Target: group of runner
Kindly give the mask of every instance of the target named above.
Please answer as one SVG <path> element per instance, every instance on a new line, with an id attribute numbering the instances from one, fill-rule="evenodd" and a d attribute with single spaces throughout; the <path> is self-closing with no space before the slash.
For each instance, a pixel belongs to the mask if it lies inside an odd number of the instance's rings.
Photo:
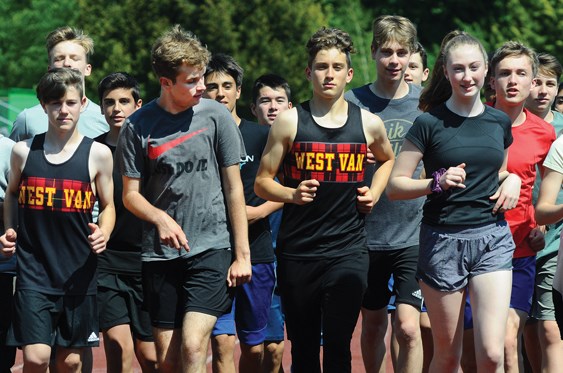
<path id="1" fill-rule="evenodd" d="M 62 27 L 47 35 L 49 69 L 36 88 L 40 104 L 19 114 L 10 137 L 18 143 L 2 146 L 4 218 L 0 243 L 7 260 L 0 262 L 2 292 L 8 300 L 2 306 L 2 373 L 11 367 L 16 346 L 22 347 L 25 371 L 90 371 L 92 362 L 90 347 L 97 346 L 103 332 L 108 372 L 131 371 L 134 355 L 145 372 L 202 372 L 206 370 L 207 349 L 211 340 L 214 372 L 282 372 L 284 321 L 291 344 L 292 372 L 351 372 L 350 342 L 360 311 L 362 315 L 361 349 L 366 372 L 386 372 L 386 354 L 391 350 L 394 369 L 401 372 L 524 372 L 523 343 L 532 371 L 557 371 L 563 352 L 557 319 L 563 317 L 560 276 L 556 271 L 563 210 L 558 203 L 563 175 L 563 156 L 556 135 L 563 127 L 563 116 L 551 108 L 560 101 L 561 64 L 551 55 L 536 52 L 520 42 L 508 41 L 489 56 L 479 40 L 464 31 L 446 34 L 430 78 L 425 53 L 412 22 L 402 16 L 381 16 L 373 21 L 371 52 L 377 74 L 375 82 L 347 91 L 354 74 L 352 66 L 353 43 L 348 32 L 335 28 L 321 27 L 307 42 L 306 78 L 311 82 L 312 98 L 293 107 L 288 83 L 280 76 L 266 73 L 254 82 L 251 109 L 258 123 L 239 118 L 236 104 L 241 95 L 243 69 L 231 55 L 211 54 L 195 35 L 175 25 L 153 44 L 150 59 L 161 89 L 159 97 L 143 105 L 137 81 L 128 73 L 111 73 L 98 84 L 99 107 L 84 95 L 84 80 L 91 72 L 92 39 L 76 28 Z M 390 313 L 393 333 L 392 348 L 385 344 Z M 241 359 L 234 362 L 235 334 L 240 339 Z M 481 93 L 487 84 L 494 95 L 484 104 Z"/>

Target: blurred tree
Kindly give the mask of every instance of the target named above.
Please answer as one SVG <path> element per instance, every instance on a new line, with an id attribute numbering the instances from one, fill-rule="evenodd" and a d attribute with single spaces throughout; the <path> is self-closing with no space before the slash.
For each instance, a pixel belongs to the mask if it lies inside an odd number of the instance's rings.
<path id="1" fill-rule="evenodd" d="M 76 21 L 80 11 L 74 0 L 60 0 L 55 2 L 48 0 L 2 0 L 0 6 L 0 88 L 17 87 L 29 88 L 34 87 L 41 77 L 47 71 L 48 61 L 45 45 L 45 38 L 49 32 L 58 27 L 68 24 L 72 24 Z"/>

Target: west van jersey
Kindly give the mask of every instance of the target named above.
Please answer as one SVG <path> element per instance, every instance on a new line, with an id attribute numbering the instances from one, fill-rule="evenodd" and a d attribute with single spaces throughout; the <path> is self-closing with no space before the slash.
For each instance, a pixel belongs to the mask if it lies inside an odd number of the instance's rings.
<path id="1" fill-rule="evenodd" d="M 43 146 L 46 134 L 35 135 L 20 181 L 18 199 L 18 209 L 17 266 L 18 289 L 27 289 L 55 295 L 94 295 L 96 291 L 96 255 L 91 251 L 87 237 L 91 233 L 87 223 L 92 222 L 92 214 L 95 198 L 91 185 L 88 163 L 89 155 L 93 140 L 84 137 L 71 158 L 60 164 L 52 164 L 45 158 Z"/>
<path id="2" fill-rule="evenodd" d="M 316 259 L 320 257 L 337 257 L 361 250 L 366 250 L 364 223 L 364 217 L 357 209 L 357 188 L 363 185 L 367 147 L 361 119 L 361 109 L 354 104 L 348 103 L 348 119 L 341 128 L 325 128 L 315 122 L 310 112 L 309 101 L 297 106 L 298 119 L 297 132 L 292 146 L 283 160 L 284 184 L 289 187 L 296 188 L 302 180 L 315 179 L 320 183 L 313 202 L 302 205 L 288 203 L 284 205 L 282 221 L 278 238 L 278 254 L 285 258 Z"/>

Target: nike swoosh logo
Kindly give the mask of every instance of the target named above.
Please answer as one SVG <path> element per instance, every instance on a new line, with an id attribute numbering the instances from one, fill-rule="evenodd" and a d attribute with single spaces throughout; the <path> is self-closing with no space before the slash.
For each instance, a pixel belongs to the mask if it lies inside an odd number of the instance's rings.
<path id="1" fill-rule="evenodd" d="M 207 130 L 209 128 L 204 128 L 199 130 L 182 136 L 157 146 L 152 146 L 150 143 L 150 135 L 147 140 L 149 142 L 147 146 L 148 150 L 148 155 L 149 159 L 155 160 L 164 153 L 169 150 L 175 147 L 193 137 Z"/>

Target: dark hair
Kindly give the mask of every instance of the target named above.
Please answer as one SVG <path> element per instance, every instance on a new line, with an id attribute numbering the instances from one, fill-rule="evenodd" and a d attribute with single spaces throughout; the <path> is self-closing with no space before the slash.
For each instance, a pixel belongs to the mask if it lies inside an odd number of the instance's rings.
<path id="1" fill-rule="evenodd" d="M 235 81 L 237 88 L 242 86 L 244 72 L 242 68 L 235 60 L 232 56 L 222 53 L 218 53 L 213 55 L 207 65 L 206 71 L 204 75 L 206 77 L 213 73 L 220 73 L 228 75 L 232 77 Z"/>
<path id="2" fill-rule="evenodd" d="M 41 103 L 46 104 L 60 99 L 65 96 L 69 88 L 74 87 L 79 93 L 80 98 L 82 98 L 84 93 L 82 74 L 76 70 L 69 68 L 53 68 L 43 75 L 38 84 L 36 90 L 37 97 Z"/>
<path id="3" fill-rule="evenodd" d="M 255 80 L 252 90 L 252 103 L 256 104 L 257 98 L 258 100 L 260 90 L 264 87 L 269 87 L 275 90 L 276 89 L 281 88 L 285 91 L 288 101 L 291 101 L 291 90 L 288 82 L 282 77 L 276 74 L 271 73 L 262 75 Z"/>
<path id="4" fill-rule="evenodd" d="M 427 68 L 428 68 L 427 55 L 427 53 L 425 49 L 420 42 L 417 41 L 415 45 L 415 47 L 412 53 L 412 54 L 416 54 L 419 53 L 421 57 L 423 68 L 423 70 Z"/>
<path id="5" fill-rule="evenodd" d="M 440 51 L 435 63 L 430 81 L 425 87 L 421 93 L 419 107 L 421 110 L 426 112 L 443 103 L 451 96 L 452 92 L 450 83 L 446 78 L 444 70 L 450 50 L 461 45 L 470 45 L 477 46 L 482 53 L 485 64 L 488 64 L 487 53 L 479 40 L 464 31 L 455 30 L 448 33 L 442 41 Z"/>
<path id="6" fill-rule="evenodd" d="M 308 52 L 308 66 L 311 67 L 312 62 L 320 51 L 335 48 L 346 55 L 346 60 L 349 68 L 351 65 L 351 61 L 350 54 L 355 52 L 350 35 L 346 32 L 337 28 L 329 28 L 323 27 L 313 34 L 306 45 Z"/>
<path id="7" fill-rule="evenodd" d="M 121 88 L 126 89 L 130 89 L 133 98 L 136 103 L 140 98 L 140 89 L 139 84 L 135 78 L 127 73 L 123 72 L 115 72 L 103 78 L 100 82 L 98 86 L 98 93 L 100 106 L 103 100 L 103 97 L 106 92 Z"/>

